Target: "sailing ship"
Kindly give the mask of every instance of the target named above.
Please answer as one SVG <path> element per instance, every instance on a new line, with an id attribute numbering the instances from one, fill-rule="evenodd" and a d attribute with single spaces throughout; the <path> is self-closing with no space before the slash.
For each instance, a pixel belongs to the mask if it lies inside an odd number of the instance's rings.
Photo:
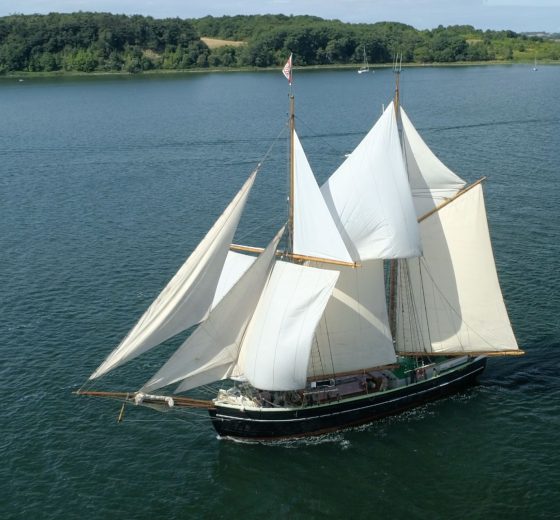
<path id="1" fill-rule="evenodd" d="M 360 74 L 364 73 L 369 72 L 369 66 L 366 54 L 366 48 L 364 44 L 363 49 L 363 63 L 362 67 L 358 70 L 359 75 Z"/>
<path id="2" fill-rule="evenodd" d="M 396 94 L 374 126 L 321 187 L 317 183 L 295 128 L 295 100 L 290 88 L 289 140 L 290 144 L 290 188 L 287 221 L 264 248 L 231 244 L 260 165 L 255 169 L 211 229 L 129 333 L 90 376 L 91 382 L 183 331 L 194 328 L 186 340 L 139 390 L 127 393 L 79 389 L 78 394 L 122 400 L 121 419 L 126 403 L 166 411 L 204 408 L 220 437 L 265 440 L 315 435 L 363 424 L 456 392 L 474 383 L 485 367 L 488 356 L 522 354 L 515 339 L 499 285 L 488 228 L 481 179 L 469 185 L 434 156 L 413 125 L 399 101 L 399 70 L 396 70 Z M 210 400 L 193 397 L 192 392 L 212 384 L 217 394 Z M 283 71 L 291 82 L 291 59 Z"/>

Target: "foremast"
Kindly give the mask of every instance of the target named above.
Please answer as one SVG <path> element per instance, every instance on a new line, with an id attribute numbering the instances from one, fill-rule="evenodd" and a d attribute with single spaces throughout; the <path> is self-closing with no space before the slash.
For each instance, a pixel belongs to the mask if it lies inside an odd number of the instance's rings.
<path id="1" fill-rule="evenodd" d="M 291 86 L 291 77 L 290 82 L 289 105 L 290 109 L 289 118 L 289 187 L 288 234 L 287 252 L 293 256 L 294 228 L 294 202 L 295 196 L 294 192 L 295 182 L 295 101 Z"/>

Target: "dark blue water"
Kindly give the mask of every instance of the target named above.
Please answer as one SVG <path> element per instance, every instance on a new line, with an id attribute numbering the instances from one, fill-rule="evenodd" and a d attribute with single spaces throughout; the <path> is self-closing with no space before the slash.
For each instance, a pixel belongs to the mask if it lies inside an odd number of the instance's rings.
<path id="1" fill-rule="evenodd" d="M 123 423 L 116 424 L 119 405 L 71 395 L 124 335 L 186 257 L 283 130 L 288 107 L 287 86 L 281 72 L 72 79 L 0 80 L 0 371 L 2 394 L 0 413 L 0 514 L 1 518 L 90 519 L 125 518 L 367 518 L 378 517 L 426 519 L 554 518 L 560 509 L 560 135 L 560 67 L 497 66 L 493 67 L 406 69 L 402 75 L 402 102 L 412 120 L 430 145 L 448 165 L 469 182 L 487 175 L 486 198 L 495 255 L 504 293 L 517 339 L 527 355 L 521 358 L 492 359 L 478 387 L 456 396 L 363 428 L 312 440 L 264 446 L 219 441 L 204 414 L 179 416 L 129 408 Z M 392 96 L 394 83 L 389 70 L 363 76 L 350 71 L 296 72 L 295 87 L 298 131 L 321 183 L 359 141 Z M 280 137 L 259 177 L 236 240 L 262 246 L 285 218 L 286 176 L 284 139 Z M 162 364 L 155 352 L 108 376 L 101 386 L 134 390 Z"/>

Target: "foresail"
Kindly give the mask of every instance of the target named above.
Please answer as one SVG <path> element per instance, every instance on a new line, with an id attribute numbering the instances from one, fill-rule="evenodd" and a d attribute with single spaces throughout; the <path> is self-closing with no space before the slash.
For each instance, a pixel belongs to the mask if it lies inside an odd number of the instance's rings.
<path id="1" fill-rule="evenodd" d="M 369 260 L 354 268 L 346 267 L 338 267 L 340 274 L 331 298 L 316 330 L 316 342 L 313 347 L 308 371 L 308 375 L 313 378 L 395 363 L 396 359 L 388 321 L 384 281 L 383 260 Z"/>
<path id="2" fill-rule="evenodd" d="M 324 310 L 339 275 L 336 271 L 319 269 L 278 261 L 264 290 L 243 342 L 240 364 L 244 375 L 253 386 L 260 389 L 284 391 L 302 389 L 306 384 L 310 351 L 316 326 Z"/>
<path id="3" fill-rule="evenodd" d="M 254 171 L 226 209 L 187 260 L 120 344 L 96 370 L 89 379 L 96 378 L 192 326 L 205 318 L 213 301 L 219 278 L 235 231 L 257 172 Z"/>
<path id="4" fill-rule="evenodd" d="M 299 139 L 294 130 L 294 152 L 295 156 L 294 179 L 294 228 L 293 253 L 308 256 L 349 262 L 353 262 L 322 195 Z"/>
<path id="5" fill-rule="evenodd" d="M 402 124 L 403 148 L 407 171 L 417 215 L 421 216 L 446 199 L 452 196 L 464 187 L 466 183 L 439 160 L 426 144 L 413 125 L 401 105 L 400 114 Z"/>
<path id="6" fill-rule="evenodd" d="M 393 102 L 391 103 L 369 133 L 320 189 L 347 245 L 351 244 L 354 248 L 350 252 L 354 258 L 358 257 L 362 260 L 376 259 L 406 258 L 421 255 L 421 247 L 417 221 L 405 167 L 398 131 Z"/>
<path id="7" fill-rule="evenodd" d="M 210 313 L 208 317 L 190 336 L 161 368 L 144 386 L 141 391 L 150 392 L 178 381 L 183 380 L 177 391 L 182 391 L 226 377 L 231 368 L 237 361 L 242 337 L 248 323 L 251 318 L 274 262 L 276 249 L 284 229 L 281 229 L 274 239 Z"/>
<path id="8" fill-rule="evenodd" d="M 518 347 L 510 323 L 498 281 L 487 224 L 482 188 L 479 184 L 424 220 L 420 224 L 424 252 L 422 258 L 400 262 L 398 287 L 397 332 L 397 351 L 402 352 L 422 352 L 455 353 L 515 351 Z"/>

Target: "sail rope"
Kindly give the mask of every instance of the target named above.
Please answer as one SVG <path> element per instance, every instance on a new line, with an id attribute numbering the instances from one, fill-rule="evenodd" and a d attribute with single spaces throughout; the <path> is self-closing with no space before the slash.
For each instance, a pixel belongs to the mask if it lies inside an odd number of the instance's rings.
<path id="1" fill-rule="evenodd" d="M 498 351 L 499 349 L 492 344 L 488 341 L 473 327 L 469 324 L 455 308 L 447 298 L 443 292 L 439 287 L 431 273 L 426 263 L 424 258 L 421 258 L 421 262 L 424 267 L 425 271 L 433 284 L 438 293 L 446 303 L 450 312 L 464 324 L 468 330 L 469 333 L 473 333 L 477 337 L 484 343 L 492 350 Z M 465 348 L 457 334 L 457 341 L 462 348 Z"/>
<path id="2" fill-rule="evenodd" d="M 316 361 L 316 356 L 315 358 L 314 352 L 316 352 L 317 356 L 319 359 L 319 365 L 323 366 L 322 365 L 321 355 L 318 343 L 317 335 L 315 333 L 314 338 L 314 346 L 310 356 L 311 370 L 313 377 L 317 377 L 317 369 L 315 365 Z"/>
<path id="3" fill-rule="evenodd" d="M 331 133 L 327 134 L 323 133 L 319 133 L 303 119 L 297 116 L 296 117 L 299 126 L 300 122 L 302 127 L 309 131 L 311 135 L 306 135 L 305 138 L 308 139 L 310 138 L 318 140 L 325 145 L 325 147 L 332 151 L 332 156 L 339 159 L 345 157 L 346 150 L 342 150 L 340 147 L 335 145 L 328 137 L 355 136 L 364 136 L 363 131 L 357 132 Z M 326 155 L 323 151 L 323 155 Z"/>
<path id="4" fill-rule="evenodd" d="M 190 425 L 196 424 L 197 426 L 202 423 L 207 424 L 208 420 L 207 414 L 191 410 L 174 409 L 172 412 L 164 412 L 169 420 L 180 421 L 183 426 L 186 423 Z M 154 419 L 131 419 L 129 418 L 125 419 L 127 423 L 156 423 L 161 424 L 162 418 L 161 417 Z"/>
<path id="5" fill-rule="evenodd" d="M 333 355 L 331 342 L 330 335 L 326 318 L 325 319 L 325 327 L 330 358 L 333 377 L 335 376 L 335 371 Z M 323 371 L 326 375 L 326 370 L 324 367 Z"/>
<path id="6" fill-rule="evenodd" d="M 418 268 L 419 270 L 422 289 L 422 293 L 424 309 L 425 314 L 427 317 L 427 307 L 423 282 L 422 275 L 421 262 L 419 257 L 418 260 Z M 431 347 L 432 341 L 431 329 L 429 320 L 426 320 L 427 331 L 428 339 L 428 343 Z M 432 359 L 428 356 L 428 358 L 431 363 Z M 428 354 L 427 350 L 424 346 L 424 350 Z M 425 343 L 422 344 L 426 345 Z"/>
<path id="7" fill-rule="evenodd" d="M 425 295 L 423 279 L 422 274 L 422 267 L 421 260 L 422 259 L 418 258 L 418 266 L 419 272 L 422 297 L 423 301 L 424 311 L 427 317 L 427 312 L 426 295 Z M 429 320 L 426 320 L 427 331 L 428 337 L 428 344 L 432 344 Z M 424 350 L 426 350 L 424 342 Z M 408 262 L 407 264 L 407 270 L 408 268 Z"/>
<path id="8" fill-rule="evenodd" d="M 271 217 L 267 220 L 259 219 L 258 223 L 259 224 L 248 229 L 242 234 L 239 237 L 240 241 L 243 241 L 255 235 L 262 230 L 269 230 L 276 221 L 275 217 Z M 283 137 L 286 132 L 286 128 L 284 124 L 280 131 L 274 139 L 257 165 L 256 169 L 260 170 L 262 166 L 269 158 L 272 153 L 272 150 L 276 147 L 279 140 Z"/>
<path id="9" fill-rule="evenodd" d="M 416 340 L 422 346 L 422 350 L 427 353 L 425 339 L 423 336 L 422 328 L 420 324 L 421 320 L 419 309 L 417 307 L 413 289 L 410 280 L 410 274 L 408 261 L 399 262 L 398 288 L 397 293 L 401 295 L 400 300 L 400 328 L 402 332 L 405 345 L 402 346 L 406 349 L 406 345 L 405 328 L 409 332 L 411 344 Z M 405 320 L 405 316 L 408 316 L 408 320 Z M 407 314 L 404 313 L 407 309 Z"/>
<path id="10" fill-rule="evenodd" d="M 204 385 L 197 387 L 197 391 L 198 390 L 208 395 L 215 395 L 216 393 L 216 388 L 210 385 Z"/>

